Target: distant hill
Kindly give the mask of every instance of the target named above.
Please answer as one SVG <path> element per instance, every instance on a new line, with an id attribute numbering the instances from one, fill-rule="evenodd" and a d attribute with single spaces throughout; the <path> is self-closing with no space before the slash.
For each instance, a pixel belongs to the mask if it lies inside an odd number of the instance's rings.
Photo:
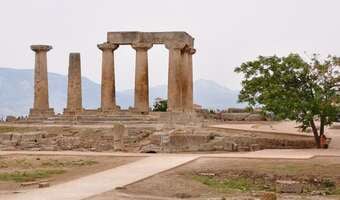
<path id="1" fill-rule="evenodd" d="M 27 115 L 29 109 L 33 103 L 33 70 L 26 70 L 6 68 L 0 68 L 0 117 L 3 117 L 7 115 Z M 242 107 L 242 105 L 236 103 L 237 99 L 238 91 L 231 90 L 218 84 L 212 80 L 196 80 L 194 84 L 194 100 L 196 104 L 199 104 L 206 108 L 215 109 L 223 109 L 229 107 Z M 62 111 L 66 104 L 67 94 L 67 78 L 66 76 L 54 73 L 48 73 L 49 82 L 50 106 L 54 108 L 56 112 L 62 112 Z M 83 106 L 86 108 L 98 108 L 100 104 L 100 84 L 96 83 L 85 77 L 82 78 Z M 123 109 L 133 105 L 133 89 L 128 90 L 117 91 L 117 102 Z M 167 98 L 167 85 L 161 85 L 150 88 L 150 97 L 151 103 L 157 97 Z"/>

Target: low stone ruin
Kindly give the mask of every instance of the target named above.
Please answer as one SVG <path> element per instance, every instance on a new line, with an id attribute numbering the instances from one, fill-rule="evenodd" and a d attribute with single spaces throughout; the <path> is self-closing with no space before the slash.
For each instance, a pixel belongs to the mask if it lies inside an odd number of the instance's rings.
<path id="1" fill-rule="evenodd" d="M 277 180 L 276 183 L 276 192 L 281 193 L 302 193 L 303 191 L 303 186 L 300 182 L 296 181 L 281 180 Z"/>
<path id="2" fill-rule="evenodd" d="M 115 123 L 114 125 L 103 127 L 95 126 L 91 127 L 55 126 L 15 128 L 11 128 L 6 132 L 0 133 L 0 150 L 47 150 L 51 151 L 66 150 L 89 151 L 117 151 L 140 152 L 195 152 L 199 151 L 203 152 L 208 151 L 254 151 L 263 149 L 304 148 L 314 148 L 314 141 L 312 137 L 305 137 L 294 135 L 275 137 L 275 135 L 253 132 L 230 130 L 226 131 L 221 129 L 207 128 L 195 126 L 178 125 L 174 126 L 164 125 L 155 126 L 146 124 L 126 125 Z"/>
<path id="3" fill-rule="evenodd" d="M 224 121 L 265 121 L 269 119 L 270 118 L 265 117 L 260 111 L 250 111 L 249 109 L 241 108 L 228 108 L 230 109 L 219 111 L 208 110 L 204 109 L 199 111 L 200 115 L 204 117 L 206 119 L 212 119 Z"/>

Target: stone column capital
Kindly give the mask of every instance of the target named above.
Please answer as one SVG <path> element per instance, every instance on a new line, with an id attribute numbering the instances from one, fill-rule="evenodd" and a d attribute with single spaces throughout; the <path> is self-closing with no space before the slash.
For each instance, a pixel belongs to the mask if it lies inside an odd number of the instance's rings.
<path id="1" fill-rule="evenodd" d="M 136 50 L 141 49 L 146 50 L 150 49 L 153 45 L 152 43 L 134 43 L 130 46 Z"/>
<path id="2" fill-rule="evenodd" d="M 194 48 L 189 48 L 188 51 L 188 53 L 192 55 L 196 53 L 196 49 Z"/>
<path id="3" fill-rule="evenodd" d="M 31 50 L 32 50 L 36 52 L 46 51 L 44 52 L 46 52 L 52 49 L 52 46 L 48 45 L 32 45 L 30 46 Z"/>
<path id="4" fill-rule="evenodd" d="M 196 49 L 195 49 L 192 47 L 190 47 L 186 46 L 183 50 L 183 52 L 187 53 L 191 55 L 192 55 L 196 53 Z"/>
<path id="5" fill-rule="evenodd" d="M 171 43 L 165 43 L 165 47 L 170 50 L 171 49 L 177 49 L 181 50 L 187 45 L 184 43 L 173 42 Z"/>
<path id="6" fill-rule="evenodd" d="M 105 50 L 109 50 L 113 51 L 117 49 L 119 46 L 119 45 L 113 43 L 105 42 L 103 43 L 97 45 L 97 46 L 100 50 L 104 51 Z"/>

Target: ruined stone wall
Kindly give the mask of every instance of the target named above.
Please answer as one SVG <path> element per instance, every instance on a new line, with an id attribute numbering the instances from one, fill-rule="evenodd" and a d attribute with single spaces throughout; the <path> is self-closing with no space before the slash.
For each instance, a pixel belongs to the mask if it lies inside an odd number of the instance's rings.
<path id="1" fill-rule="evenodd" d="M 35 127 L 12 128 L 8 127 L 6 131 L 0 132 L 0 150 L 47 150 L 52 151 L 65 150 L 88 151 L 116 151 L 120 150 L 132 152 L 188 152 L 227 151 L 251 151 L 263 149 L 286 149 L 315 148 L 314 138 L 292 135 L 281 135 L 266 133 L 246 131 L 226 130 L 198 127 L 194 127 L 189 128 L 184 126 L 180 127 L 176 126 L 171 127 L 142 126 L 140 125 L 124 127 L 122 124 L 115 128 L 83 127 L 62 126 L 46 127 Z"/>
<path id="2" fill-rule="evenodd" d="M 29 128 L 9 130 L 8 132 L 0 133 L 0 150 L 24 150 L 47 151 L 73 150 L 82 151 L 114 151 L 117 147 L 117 141 L 114 139 L 118 137 L 113 128 L 86 128 L 64 127 L 46 127 L 42 128 Z M 149 135 L 153 130 L 147 129 L 139 130 L 131 129 L 124 138 L 128 148 L 125 150 L 129 151 L 129 146 L 137 141 L 142 139 L 137 137 L 143 137 L 143 135 Z"/>
<path id="3" fill-rule="evenodd" d="M 254 151 L 264 149 L 290 149 L 315 148 L 314 138 L 310 137 L 305 137 L 293 135 L 277 135 L 257 132 L 237 131 L 228 131 L 205 128 L 198 128 L 200 129 L 160 131 L 151 135 L 148 143 L 141 145 L 140 150 L 142 152 L 194 152 L 199 151 L 203 152 L 212 151 Z"/>

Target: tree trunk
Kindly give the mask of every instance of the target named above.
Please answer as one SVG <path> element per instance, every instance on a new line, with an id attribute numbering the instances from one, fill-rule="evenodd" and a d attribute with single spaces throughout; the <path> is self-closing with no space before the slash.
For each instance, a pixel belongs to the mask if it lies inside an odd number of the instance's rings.
<path id="1" fill-rule="evenodd" d="M 320 121 L 320 138 L 323 134 L 324 136 L 324 131 L 325 117 L 323 116 L 321 116 Z"/>
<path id="2" fill-rule="evenodd" d="M 312 128 L 315 140 L 315 141 L 317 148 L 321 148 L 320 140 L 320 136 L 319 136 L 317 128 L 314 122 L 314 120 L 311 120 L 310 122 L 311 128 Z"/>

